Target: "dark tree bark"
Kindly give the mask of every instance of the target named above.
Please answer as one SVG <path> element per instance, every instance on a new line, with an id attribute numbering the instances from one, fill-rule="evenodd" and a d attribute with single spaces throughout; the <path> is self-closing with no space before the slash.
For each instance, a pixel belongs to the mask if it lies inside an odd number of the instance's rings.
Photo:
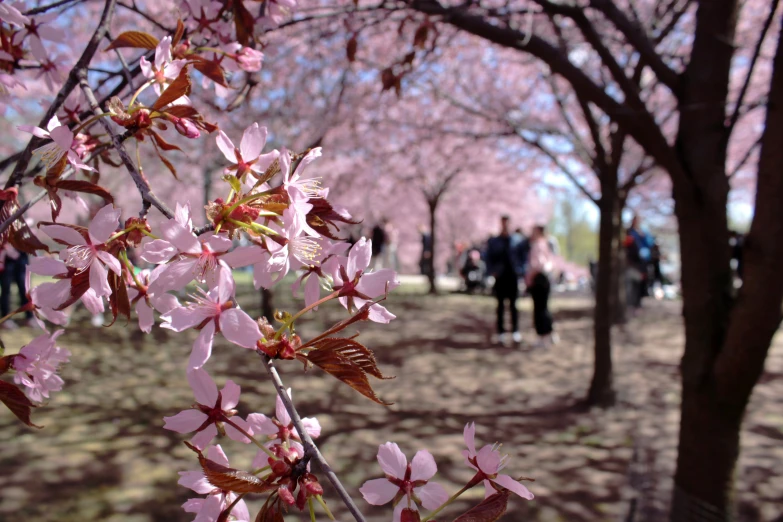
<path id="1" fill-rule="evenodd" d="M 437 219 L 436 219 L 439 197 L 427 199 L 429 214 L 429 221 L 432 249 L 430 257 L 426 260 L 427 268 L 427 275 L 429 287 L 428 294 L 437 294 L 438 290 L 436 284 L 435 264 L 436 248 L 436 229 Z"/>
<path id="2" fill-rule="evenodd" d="M 272 324 L 274 324 L 274 306 L 273 302 L 274 298 L 274 294 L 272 290 L 262 288 L 260 292 L 261 309 L 263 317 L 264 317 Z"/>

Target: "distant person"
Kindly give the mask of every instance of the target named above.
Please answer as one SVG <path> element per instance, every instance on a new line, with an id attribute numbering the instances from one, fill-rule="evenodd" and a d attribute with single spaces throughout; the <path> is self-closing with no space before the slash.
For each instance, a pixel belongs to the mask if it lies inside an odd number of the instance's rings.
<path id="1" fill-rule="evenodd" d="M 430 277 L 430 273 L 433 268 L 432 265 L 432 259 L 434 246 L 431 233 L 424 225 L 420 225 L 418 228 L 421 238 L 421 253 L 419 265 L 421 274 Z"/>
<path id="2" fill-rule="evenodd" d="M 553 330 L 553 318 L 549 310 L 548 305 L 551 288 L 551 274 L 554 267 L 555 256 L 549 239 L 546 235 L 544 226 L 535 226 L 529 239 L 528 270 L 526 279 L 528 286 L 528 291 L 532 297 L 534 310 L 533 317 L 535 330 L 538 336 L 538 345 L 553 344 L 557 342 L 557 337 Z"/>
<path id="3" fill-rule="evenodd" d="M 494 293 L 497 299 L 497 340 L 502 343 L 507 340 L 505 325 L 505 302 L 508 301 L 510 310 L 513 341 L 519 343 L 521 339 L 518 322 L 518 311 L 516 305 L 516 301 L 519 295 L 519 279 L 525 276 L 525 246 L 526 242 L 522 236 L 510 232 L 509 223 L 510 217 L 503 215 L 500 221 L 500 233 L 488 240 L 486 256 L 487 272 L 495 278 Z"/>
<path id="4" fill-rule="evenodd" d="M 484 283 L 485 271 L 485 265 L 481 258 L 481 253 L 477 248 L 468 250 L 463 264 L 460 270 L 460 274 L 463 279 L 466 291 L 472 293 L 482 288 Z"/>
<path id="5" fill-rule="evenodd" d="M 626 273 L 628 304 L 634 314 L 638 313 L 643 297 L 647 294 L 648 270 L 651 260 L 653 242 L 652 237 L 643 230 L 638 216 L 634 216 L 630 226 L 626 233 L 624 244 L 626 252 Z"/>
<path id="6" fill-rule="evenodd" d="M 395 226 L 390 222 L 387 221 L 384 228 L 385 240 L 385 245 L 381 252 L 383 267 L 398 271 L 398 253 L 399 232 Z"/>
<path id="7" fill-rule="evenodd" d="M 26 282 L 26 273 L 29 262 L 29 258 L 27 253 L 18 251 L 9 244 L 7 244 L 0 254 L 1 262 L 3 269 L 0 275 L 0 316 L 5 317 L 11 313 L 11 289 L 14 284 L 16 286 L 19 294 L 19 306 L 22 307 L 28 304 Z M 0 326 L 5 329 L 13 329 L 19 326 L 11 319 L 7 319 Z M 33 314 L 31 310 L 25 311 L 25 317 L 28 325 L 33 325 Z"/>
<path id="8" fill-rule="evenodd" d="M 382 260 L 381 255 L 384 251 L 386 247 L 387 239 L 385 228 L 386 224 L 386 220 L 382 219 L 380 223 L 376 224 L 371 231 L 371 238 L 372 242 L 371 249 L 372 262 L 376 270 L 382 268 Z"/>

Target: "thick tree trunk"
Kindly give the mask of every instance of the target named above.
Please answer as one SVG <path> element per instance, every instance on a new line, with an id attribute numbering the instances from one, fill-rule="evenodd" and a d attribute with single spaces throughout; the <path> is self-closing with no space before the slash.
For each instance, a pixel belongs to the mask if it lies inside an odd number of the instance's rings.
<path id="1" fill-rule="evenodd" d="M 616 238 L 615 230 L 616 222 L 615 216 L 617 208 L 616 201 L 616 178 L 614 188 L 602 186 L 602 198 L 599 204 L 600 215 L 599 234 L 599 246 L 594 315 L 594 369 L 592 379 L 586 400 L 588 405 L 610 405 L 614 403 L 615 395 L 613 383 L 612 356 L 611 352 L 612 304 L 614 300 L 612 295 L 614 276 L 614 245 Z"/>
<path id="2" fill-rule="evenodd" d="M 708 162 L 720 145 L 714 135 L 685 134 L 680 149 L 695 181 L 674 186 L 681 234 L 686 351 L 682 361 L 683 399 L 672 521 L 703 520 L 725 521 L 732 519 L 732 482 L 739 449 L 741 423 L 750 395 L 762 372 L 772 338 L 780 323 L 783 298 L 783 273 L 780 269 L 780 260 L 783 255 L 783 215 L 779 208 L 783 195 L 783 179 L 780 175 L 783 155 L 780 145 L 783 141 L 783 40 L 779 39 L 772 76 L 766 123 L 760 155 L 755 215 L 745 247 L 745 279 L 736 303 L 731 300 L 731 271 L 729 267 L 728 231 L 725 208 L 728 187 L 723 176 L 709 178 L 702 169 L 716 168 Z"/>
<path id="3" fill-rule="evenodd" d="M 436 215 L 438 203 L 438 198 L 428 200 L 429 215 L 431 240 L 432 244 L 432 251 L 427 263 L 427 275 L 429 287 L 429 294 L 437 294 L 435 267 L 436 247 Z"/>
<path id="4" fill-rule="evenodd" d="M 618 208 L 613 217 L 614 218 L 612 252 L 612 266 L 613 272 L 611 276 L 611 305 L 612 321 L 613 325 L 624 325 L 627 321 L 627 282 L 625 270 L 626 266 L 625 260 L 626 252 L 623 243 L 625 232 L 622 220 L 622 213 L 625 206 L 625 200 L 618 201 Z"/>

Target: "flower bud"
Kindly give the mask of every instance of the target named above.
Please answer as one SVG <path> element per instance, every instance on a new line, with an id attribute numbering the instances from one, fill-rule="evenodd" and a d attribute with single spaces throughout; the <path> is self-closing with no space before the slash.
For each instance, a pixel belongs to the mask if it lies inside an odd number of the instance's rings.
<path id="1" fill-rule="evenodd" d="M 241 69 L 247 72 L 256 72 L 261 69 L 264 53 L 248 47 L 244 47 L 236 54 L 236 60 Z"/>
<path id="2" fill-rule="evenodd" d="M 293 495 L 287 486 L 283 486 L 278 489 L 278 495 L 283 501 L 289 505 L 295 505 L 295 499 Z"/>
<path id="3" fill-rule="evenodd" d="M 173 121 L 175 128 L 180 134 L 190 139 L 197 139 L 200 135 L 200 131 L 192 121 L 192 120 L 185 118 L 178 118 L 174 117 Z"/>

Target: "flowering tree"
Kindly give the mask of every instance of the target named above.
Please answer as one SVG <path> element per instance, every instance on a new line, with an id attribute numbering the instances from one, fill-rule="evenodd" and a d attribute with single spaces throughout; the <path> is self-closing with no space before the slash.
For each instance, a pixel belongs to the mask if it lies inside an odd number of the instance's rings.
<path id="1" fill-rule="evenodd" d="M 13 373 L 13 383 L 0 379 L 0 399 L 23 423 L 34 427 L 32 411 L 66 384 L 56 374 L 63 363 L 79 364 L 57 341 L 63 330 L 48 332 L 49 324 L 67 325 L 66 310 L 79 300 L 94 314 L 108 310 L 113 318 L 135 319 L 144 333 L 157 326 L 176 332 L 198 330 L 189 358 L 182 363 L 195 399 L 192 406 L 163 419 L 161 428 L 193 436 L 185 443 L 194 453 L 194 470 L 181 472 L 179 483 L 198 494 L 182 506 L 200 521 L 251 520 L 243 498 L 259 494 L 267 498 L 254 520 L 279 522 L 290 509 L 307 510 L 314 522 L 318 505 L 333 521 L 320 481 L 327 478 L 357 522 L 365 519 L 312 440 L 322 433 L 316 418 L 301 418 L 276 369 L 282 361 L 297 361 L 307 368 L 318 367 L 380 405 L 386 404 L 372 389 L 370 378 L 384 379 L 371 350 L 352 337 L 338 335 L 359 321 L 391 322 L 396 316 L 381 303 L 399 283 L 394 270 L 370 270 L 371 243 L 363 238 L 350 248 L 339 240 L 340 226 L 356 222 L 348 211 L 331 203 L 331 193 L 311 175 L 322 152 L 318 146 L 299 153 L 267 147 L 268 128 L 248 120 L 241 135 L 224 114 L 244 101 L 264 58 L 258 49 L 295 6 L 293 1 L 279 0 L 249 6 L 236 2 L 185 2 L 173 18 L 164 5 L 123 6 L 123 16 L 116 16 L 117 0 L 106 0 L 99 11 L 78 2 L 61 2 L 35 7 L 0 3 L 0 21 L 3 109 L 25 119 L 25 86 L 32 74 L 43 78 L 54 95 L 38 125 L 21 125 L 18 129 L 33 136 L 21 152 L 10 154 L 2 165 L 14 167 L 1 194 L 1 241 L 33 256 L 29 271 L 50 279 L 29 290 L 29 303 L 8 315 L 32 311 L 45 332 L 13 355 L 0 357 L 0 374 Z M 519 480 L 501 472 L 508 462 L 493 444 L 476 451 L 473 424 L 465 427 L 465 463 L 476 472 L 471 480 L 452 496 L 432 481 L 438 469 L 431 454 L 421 449 L 409 464 L 396 444 L 381 444 L 377 458 L 386 477 L 366 482 L 360 491 L 369 504 L 394 504 L 394 521 L 432 520 L 468 489 L 484 483 L 487 498 L 455 520 L 494 521 L 502 515 L 512 493 L 529 500 L 533 496 Z M 241 388 L 228 378 L 220 390 L 209 370 L 214 336 L 219 335 L 265 369 L 277 393 L 275 415 L 236 415 Z M 224 181 L 199 217 L 180 197 L 169 203 L 154 190 L 181 175 L 170 155 L 182 148 L 171 140 L 177 135 L 203 149 L 219 150 Z M 295 285 L 304 288 L 305 306 L 301 310 L 276 312 L 277 326 L 247 314 L 237 303 L 233 269 L 250 266 L 256 288 L 270 288 L 291 272 L 299 272 Z M 347 310 L 347 317 L 308 340 L 298 335 L 298 320 L 335 299 Z M 254 444 L 259 451 L 250 466 L 231 465 L 222 444 Z M 62 198 L 82 202 L 85 197 L 95 210 L 85 225 L 76 224 Z M 22 218 L 32 205 L 45 197 L 49 202 L 49 217 L 33 229 Z M 88 42 L 70 41 L 61 23 L 69 18 L 91 27 Z M 139 192 L 136 200 L 126 190 L 109 188 L 111 178 L 126 175 Z M 41 192 L 21 205 L 18 187 L 30 178 Z M 71 45 L 84 47 L 74 65 L 55 53 Z M 128 252 L 134 247 L 153 268 L 139 271 Z M 174 294 L 193 288 L 184 303 Z M 131 208 L 139 214 L 121 219 Z M 420 506 L 432 512 L 422 518 Z M 109 27 L 122 29 L 109 37 Z"/>

